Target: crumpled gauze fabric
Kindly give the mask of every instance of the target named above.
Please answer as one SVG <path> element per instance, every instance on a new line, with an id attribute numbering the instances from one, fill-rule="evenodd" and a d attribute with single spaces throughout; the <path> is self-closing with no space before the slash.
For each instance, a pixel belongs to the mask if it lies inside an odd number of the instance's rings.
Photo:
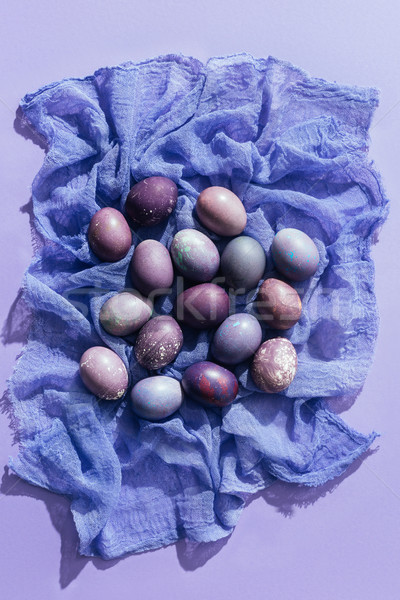
<path id="1" fill-rule="evenodd" d="M 370 446 L 377 434 L 364 435 L 353 430 L 328 408 L 328 399 L 357 393 L 366 378 L 377 333 L 377 313 L 370 248 L 387 213 L 387 202 L 377 174 L 367 157 L 368 130 L 378 97 L 375 89 L 349 87 L 313 78 L 288 63 L 273 58 L 257 59 L 245 54 L 210 59 L 205 65 L 190 57 L 171 55 L 100 70 L 85 79 L 65 79 L 24 97 L 21 106 L 25 120 L 48 146 L 44 161 L 32 187 L 35 232 L 41 238 L 24 281 L 24 293 L 33 315 L 29 339 L 9 384 L 20 449 L 9 465 L 22 479 L 69 497 L 83 555 L 108 559 L 167 545 L 182 537 L 194 542 L 215 541 L 231 533 L 249 496 L 278 480 L 316 487 L 339 475 Z M 131 341 L 109 335 L 98 326 L 99 309 L 109 296 L 131 285 L 127 273 L 134 246 L 142 239 L 155 238 L 168 247 L 175 232 L 192 226 L 205 232 L 193 210 L 199 191 L 213 184 L 230 188 L 241 198 L 249 216 L 245 233 L 261 242 L 268 256 L 266 276 L 274 275 L 269 249 L 275 232 L 289 226 L 305 231 L 319 247 L 320 263 L 314 278 L 295 285 L 303 299 L 302 318 L 286 335 L 298 350 L 298 373 L 287 391 L 272 396 L 259 391 L 250 378 L 248 362 L 233 369 L 240 382 L 240 394 L 231 406 L 220 409 L 204 408 L 187 397 L 180 411 L 162 422 L 150 422 L 134 416 L 127 397 L 118 402 L 100 401 L 85 388 L 79 377 L 79 358 L 90 345 L 106 345 L 117 353 L 130 371 L 130 384 L 149 375 L 135 360 Z M 122 210 L 132 183 L 154 175 L 170 176 L 180 188 L 177 208 L 166 223 L 134 231 L 134 245 L 126 257 L 114 264 L 102 262 L 91 252 L 86 238 L 90 219 L 99 208 L 109 205 Z M 174 362 L 158 372 L 181 379 L 186 366 L 208 357 L 212 331 L 195 332 L 184 328 L 184 347 Z M 236 311 L 251 311 L 255 293 L 237 298 Z M 157 313 L 170 313 L 176 291 L 172 295 L 159 298 Z M 207 231 L 221 251 L 228 241 Z M 278 333 L 264 330 L 264 339 Z"/>

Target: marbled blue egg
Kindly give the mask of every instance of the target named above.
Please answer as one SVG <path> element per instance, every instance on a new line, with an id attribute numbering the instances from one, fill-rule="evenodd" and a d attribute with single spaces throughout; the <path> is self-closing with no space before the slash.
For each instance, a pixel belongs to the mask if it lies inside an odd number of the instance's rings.
<path id="1" fill-rule="evenodd" d="M 215 276 L 218 270 L 220 262 L 220 258 L 218 250 L 213 241 L 201 232 L 194 229 L 183 229 L 174 236 L 170 249 L 172 259 L 178 271 L 185 277 L 193 281 L 200 282 L 208 282 Z"/>
<path id="2" fill-rule="evenodd" d="M 262 329 L 257 319 L 252 315 L 245 313 L 238 313 L 228 317 L 219 327 L 215 333 L 211 348 L 212 353 L 217 360 L 225 364 L 234 365 L 239 363 L 245 360 L 254 354 L 260 345 L 262 338 Z"/>
<path id="3" fill-rule="evenodd" d="M 187 368 L 182 379 L 182 387 L 189 397 L 206 406 L 210 406 L 221 407 L 229 405 L 235 398 L 239 389 L 238 382 L 234 374 L 230 371 L 210 361 L 203 361 L 194 364 Z"/>
<path id="4" fill-rule="evenodd" d="M 183 392 L 179 381 L 170 377 L 164 376 L 154 376 L 140 380 L 133 388 L 131 392 L 131 403 L 133 410 L 139 417 L 150 420 L 159 420 L 170 416 L 181 406 L 183 398 Z"/>
<path id="5" fill-rule="evenodd" d="M 272 257 L 276 267 L 280 272 L 288 278 L 295 281 L 302 281 L 312 276 L 316 272 L 319 261 L 319 252 L 313 240 L 304 232 L 293 228 L 286 228 L 279 231 L 275 236 L 272 243 L 271 250 Z"/>

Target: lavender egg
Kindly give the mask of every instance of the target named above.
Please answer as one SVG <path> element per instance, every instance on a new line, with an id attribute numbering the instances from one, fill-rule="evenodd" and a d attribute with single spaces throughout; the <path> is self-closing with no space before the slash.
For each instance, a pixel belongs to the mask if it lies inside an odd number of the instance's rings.
<path id="1" fill-rule="evenodd" d="M 115 262 L 121 260 L 128 252 L 132 243 L 132 235 L 128 224 L 122 213 L 115 209 L 110 207 L 105 207 L 96 212 L 91 219 L 88 231 L 88 238 L 89 244 L 92 250 L 101 260 L 109 262 Z"/>
<path id="2" fill-rule="evenodd" d="M 240 236 L 230 241 L 225 248 L 221 257 L 221 270 L 228 286 L 243 293 L 256 287 L 259 281 L 263 276 L 266 264 L 266 256 L 263 248 L 255 239 L 247 236 Z"/>
<path id="3" fill-rule="evenodd" d="M 125 365 L 118 355 L 106 347 L 98 346 L 94 346 L 85 351 L 80 360 L 80 375 L 85 386 L 95 395 L 101 399 L 110 400 L 117 400 L 123 397 L 128 386 L 128 374 Z"/>
<path id="4" fill-rule="evenodd" d="M 212 186 L 203 190 L 198 197 L 196 204 L 196 213 L 202 224 L 212 231 L 222 236 L 232 236 L 239 235 L 245 228 L 247 221 L 247 215 L 242 202 L 233 192 L 226 188 L 218 186 Z"/>
<path id="5" fill-rule="evenodd" d="M 133 388 L 131 392 L 131 403 L 133 410 L 139 417 L 150 420 L 159 420 L 168 417 L 181 407 L 183 399 L 183 393 L 179 381 L 170 377 L 164 376 L 154 376 L 140 380 Z"/>
<path id="6" fill-rule="evenodd" d="M 299 296 L 296 290 L 285 282 L 273 278 L 269 278 L 262 283 L 259 290 L 256 303 L 257 309 L 263 321 L 273 328 L 281 330 L 285 330 L 294 326 L 300 318 L 302 309 L 302 304 Z"/>
<path id="7" fill-rule="evenodd" d="M 148 300 L 141 297 L 139 293 L 123 292 L 111 297 L 104 303 L 100 311 L 99 319 L 102 326 L 109 334 L 117 336 L 124 336 L 129 335 L 136 331 L 146 323 L 150 319 L 153 309 L 152 303 Z"/>
<path id="8" fill-rule="evenodd" d="M 135 222 L 141 225 L 146 226 L 156 225 L 168 217 L 172 212 L 176 205 L 178 194 L 178 190 L 176 185 L 170 178 L 159 176 L 154 176 L 145 179 L 133 185 L 128 194 L 125 207 L 126 214 Z"/>
<path id="9" fill-rule="evenodd" d="M 206 406 L 219 407 L 223 407 L 229 405 L 236 398 L 239 388 L 237 379 L 230 371 L 212 362 L 204 361 L 191 365 L 185 372 L 182 381 L 182 387 L 189 397 Z"/>
<path id="10" fill-rule="evenodd" d="M 277 393 L 287 388 L 293 380 L 297 370 L 297 354 L 295 349 L 291 342 L 285 338 L 278 337 L 265 341 L 257 351 L 253 360 L 251 371 L 252 378 L 257 386 L 262 390 L 268 393 Z"/>
<path id="11" fill-rule="evenodd" d="M 148 369 L 153 370 L 161 368 L 173 361 L 178 354 L 183 344 L 183 335 L 180 327 L 174 318 L 166 315 L 162 315 L 152 319 L 145 324 L 140 331 L 137 337 L 135 345 L 135 354 L 139 364 Z"/>
<path id="12" fill-rule="evenodd" d="M 211 348 L 212 353 L 216 359 L 223 363 L 231 365 L 235 365 L 245 360 L 254 354 L 260 345 L 262 338 L 262 331 L 259 323 L 254 316 L 244 313 L 238 313 L 228 317 L 219 327 L 214 336 Z"/>
<path id="13" fill-rule="evenodd" d="M 229 297 L 225 291 L 220 287 L 211 283 L 203 283 L 188 289 L 178 295 L 176 302 L 176 313 L 178 320 L 182 321 L 186 324 L 196 329 L 206 329 L 220 324 L 229 315 Z"/>
<path id="14" fill-rule="evenodd" d="M 272 257 L 276 267 L 280 272 L 288 278 L 295 281 L 302 281 L 312 276 L 316 272 L 319 261 L 319 255 L 317 247 L 311 238 L 305 232 L 292 228 L 286 228 L 279 231 L 274 237 L 271 248 Z"/>
<path id="15" fill-rule="evenodd" d="M 174 263 L 180 273 L 189 279 L 198 282 L 205 282 L 209 281 L 214 277 L 218 270 L 220 262 L 220 258 L 218 250 L 214 243 L 204 234 L 194 229 L 185 229 L 178 232 L 174 237 L 170 248 L 170 252 Z"/>
<path id="16" fill-rule="evenodd" d="M 156 240 L 149 239 L 142 242 L 135 248 L 130 265 L 130 275 L 134 286 L 145 295 L 164 293 L 170 289 L 173 283 L 174 274 L 173 267 L 170 255 L 165 246 Z"/>

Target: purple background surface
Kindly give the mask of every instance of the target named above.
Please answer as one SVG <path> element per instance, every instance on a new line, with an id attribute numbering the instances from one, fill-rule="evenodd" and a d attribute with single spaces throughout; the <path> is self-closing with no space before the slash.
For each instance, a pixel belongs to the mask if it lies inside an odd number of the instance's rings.
<path id="1" fill-rule="evenodd" d="M 340 478 L 317 490 L 280 483 L 257 495 L 246 508 L 233 535 L 219 543 L 193 548 L 183 541 L 160 550 L 108 562 L 76 556 L 77 541 L 67 500 L 18 480 L 4 466 L 17 451 L 7 415 L 0 414 L 0 466 L 2 473 L 0 496 L 0 594 L 13 600 L 37 600 L 47 593 L 49 598 L 102 599 L 126 595 L 143 600 L 164 599 L 253 598 L 340 600 L 398 600 L 400 595 L 399 536 L 400 494 L 400 421 L 398 407 L 400 376 L 398 342 L 400 332 L 397 301 L 400 291 L 398 244 L 400 216 L 397 181 L 400 150 L 400 72 L 398 68 L 400 4 L 395 0 L 379 4 L 370 0 L 337 1 L 329 5 L 313 0 L 254 0 L 246 4 L 238 0 L 201 0 L 195 4 L 184 0 L 79 1 L 19 0 L 0 9 L 0 73 L 0 127 L 3 153 L 0 162 L 2 197 L 0 205 L 1 272 L 0 325 L 6 322 L 32 254 L 28 213 L 21 208 L 29 202 L 31 181 L 41 165 L 44 151 L 16 133 L 13 124 L 20 97 L 47 83 L 66 77 L 90 75 L 96 68 L 177 51 L 204 60 L 211 56 L 247 51 L 258 57 L 274 56 L 291 61 L 315 76 L 344 83 L 379 87 L 382 99 L 371 128 L 371 157 L 376 161 L 392 204 L 389 218 L 373 251 L 376 267 L 376 291 L 381 317 L 380 331 L 373 364 L 360 396 L 342 402 L 344 420 L 364 434 L 374 429 L 382 433 L 369 456 L 357 462 Z M 0 380 L 2 392 L 21 346 L 17 331 L 12 342 L 1 347 Z"/>

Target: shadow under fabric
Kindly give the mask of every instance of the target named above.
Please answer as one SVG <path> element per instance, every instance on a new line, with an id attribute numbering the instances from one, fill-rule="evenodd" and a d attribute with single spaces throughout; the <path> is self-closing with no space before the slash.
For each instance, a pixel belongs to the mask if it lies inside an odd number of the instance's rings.
<path id="1" fill-rule="evenodd" d="M 286 62 L 242 54 L 212 59 L 205 64 L 188 57 L 171 55 L 101 70 L 84 79 L 66 79 L 24 97 L 21 105 L 26 123 L 46 141 L 47 153 L 32 188 L 35 230 L 41 239 L 24 279 L 24 298 L 34 314 L 29 339 L 8 385 L 20 444 L 18 457 L 9 459 L 12 470 L 24 480 L 69 497 L 83 555 L 108 559 L 165 545 L 184 537 L 199 542 L 215 541 L 232 533 L 248 496 L 280 479 L 316 487 L 339 475 L 370 446 L 377 434 L 363 435 L 351 429 L 328 408 L 327 399 L 357 393 L 366 378 L 377 333 L 377 315 L 370 247 L 376 231 L 387 217 L 387 202 L 377 174 L 367 158 L 368 129 L 378 100 L 375 89 L 347 87 L 312 78 Z M 241 385 L 237 401 L 224 409 L 206 409 L 187 398 L 180 410 L 164 422 L 154 423 L 135 417 L 126 398 L 119 402 L 99 401 L 81 384 L 78 359 L 90 345 L 107 345 L 121 357 L 130 372 L 131 384 L 150 374 L 136 363 L 130 344 L 101 330 L 97 314 L 106 298 L 130 285 L 127 272 L 133 249 L 119 263 L 101 263 L 90 250 L 86 235 L 90 219 L 99 208 L 109 205 L 121 210 L 132 183 L 152 175 L 170 176 L 179 186 L 179 204 L 167 223 L 134 231 L 134 245 L 150 236 L 168 246 L 175 231 L 192 226 L 204 231 L 192 210 L 199 192 L 210 184 L 230 187 L 242 200 L 249 216 L 245 234 L 255 237 L 268 253 L 275 232 L 284 227 L 300 228 L 316 241 L 322 259 L 312 280 L 295 285 L 303 297 L 303 313 L 298 325 L 285 333 L 298 350 L 299 370 L 290 388 L 278 395 L 267 395 L 253 386 L 246 362 L 234 369 Z M 158 372 L 180 379 L 187 365 L 207 358 L 212 332 L 184 330 L 185 344 L 175 361 Z M 158 301 L 157 312 L 170 313 L 176 290 Z M 236 311 L 251 311 L 251 303 L 239 296 Z M 228 241 L 211 234 L 220 251 Z M 269 257 L 267 275 L 273 273 Z"/>

